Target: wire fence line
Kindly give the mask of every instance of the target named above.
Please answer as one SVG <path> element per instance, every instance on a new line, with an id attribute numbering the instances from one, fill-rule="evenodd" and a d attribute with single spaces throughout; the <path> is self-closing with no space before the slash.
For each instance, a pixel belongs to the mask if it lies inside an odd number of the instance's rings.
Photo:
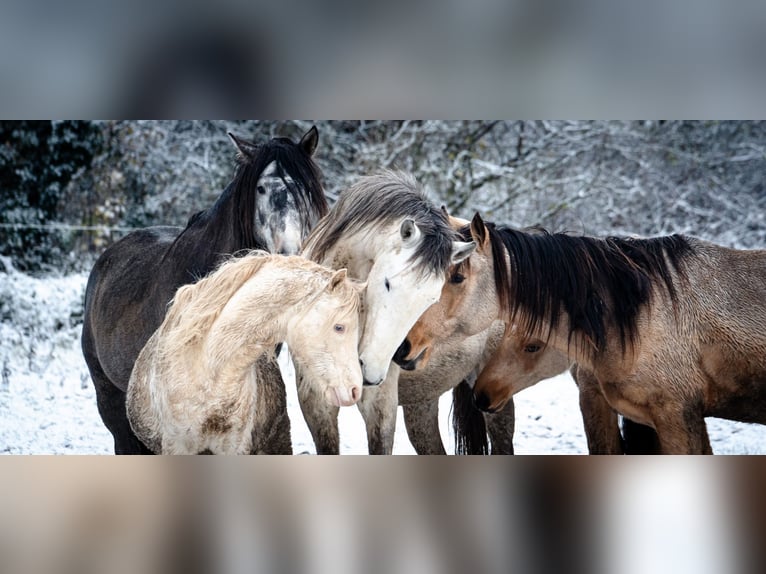
<path id="1" fill-rule="evenodd" d="M 75 225 L 61 223 L 39 224 L 0 223 L 0 229 L 27 230 L 48 230 L 75 231 L 122 232 L 130 232 L 143 228 L 135 227 L 123 227 Z"/>

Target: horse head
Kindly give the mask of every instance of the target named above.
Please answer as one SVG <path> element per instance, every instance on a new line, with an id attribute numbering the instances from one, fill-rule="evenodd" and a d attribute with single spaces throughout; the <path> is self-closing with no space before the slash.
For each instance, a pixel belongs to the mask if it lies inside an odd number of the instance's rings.
<path id="1" fill-rule="evenodd" d="M 453 217 L 449 217 L 450 225 L 461 233 L 463 238 L 475 244 L 476 248 L 468 257 L 453 263 L 448 270 L 447 280 L 443 285 L 438 301 L 429 307 L 410 330 L 394 356 L 394 360 L 403 370 L 412 370 L 425 367 L 429 360 L 433 346 L 453 337 L 467 338 L 488 328 L 498 315 L 497 300 L 493 270 L 493 252 L 488 230 L 480 216 L 476 214 L 470 223 Z"/>
<path id="2" fill-rule="evenodd" d="M 320 293 L 308 304 L 305 313 L 291 319 L 293 326 L 289 335 L 288 344 L 296 368 L 300 373 L 301 384 L 309 384 L 333 406 L 349 406 L 361 399 L 363 378 L 358 357 L 360 299 L 366 284 L 348 278 L 346 268 L 333 273 Z"/>
<path id="3" fill-rule="evenodd" d="M 490 413 L 501 411 L 516 393 L 541 381 L 564 372 L 572 363 L 565 353 L 561 353 L 541 339 L 522 337 L 514 326 L 506 331 L 498 347 L 478 376 L 473 388 L 473 397 L 476 407 Z"/>
<path id="4" fill-rule="evenodd" d="M 296 254 L 318 219 L 327 213 L 328 208 L 318 176 L 319 172 L 312 159 L 318 143 L 318 132 L 314 126 L 296 143 L 286 138 L 275 138 L 265 144 L 259 145 L 228 133 L 237 149 L 240 165 L 237 181 L 242 181 L 244 185 L 240 192 L 243 204 L 242 217 L 246 218 L 243 224 L 254 237 L 254 245 L 276 254 Z"/>
<path id="5" fill-rule="evenodd" d="M 423 232 L 416 222 L 411 219 L 404 219 L 387 244 L 387 248 L 377 256 L 367 278 L 368 287 L 365 296 L 365 307 L 366 313 L 363 338 L 360 347 L 360 359 L 365 376 L 365 385 L 376 385 L 384 380 L 391 360 L 399 344 L 417 318 L 439 299 L 445 280 L 444 270 L 414 263 L 426 239 Z M 452 241 L 448 239 L 449 261 L 450 266 L 457 265 L 472 253 L 475 247 L 474 242 Z"/>

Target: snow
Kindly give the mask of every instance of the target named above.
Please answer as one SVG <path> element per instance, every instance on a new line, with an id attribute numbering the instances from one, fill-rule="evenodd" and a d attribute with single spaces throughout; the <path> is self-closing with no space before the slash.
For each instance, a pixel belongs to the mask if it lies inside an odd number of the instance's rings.
<path id="1" fill-rule="evenodd" d="M 94 391 L 80 348 L 82 302 L 87 276 L 83 274 L 37 279 L 15 271 L 3 273 L 0 268 L 0 436 L 0 454 L 108 454 L 112 452 L 112 438 L 98 416 Z M 579 409 L 576 386 L 568 374 L 562 374 L 521 392 L 515 397 L 517 418 L 514 445 L 517 454 L 586 454 L 587 450 Z M 766 454 L 766 427 L 708 418 L 708 427 L 714 452 L 721 454 Z M 288 392 L 288 412 L 291 419 L 294 453 L 315 453 L 314 444 L 299 409 L 291 366 L 284 353 L 280 358 Z M 359 410 L 354 407 L 341 409 L 339 421 L 342 454 L 367 454 L 366 434 Z M 448 393 L 440 400 L 440 428 L 447 452 L 455 452 L 449 418 L 451 397 Z M 400 407 L 393 454 L 415 454 L 407 438 Z"/>

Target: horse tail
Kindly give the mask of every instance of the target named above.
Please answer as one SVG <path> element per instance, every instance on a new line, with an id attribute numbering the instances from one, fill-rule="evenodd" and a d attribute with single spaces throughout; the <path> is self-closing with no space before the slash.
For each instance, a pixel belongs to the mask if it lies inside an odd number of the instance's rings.
<path id="1" fill-rule="evenodd" d="M 473 405 L 472 390 L 468 383 L 464 380 L 453 389 L 453 403 L 452 410 L 453 428 L 455 439 L 455 454 L 484 455 L 489 454 L 489 448 L 486 424 L 483 413 Z"/>

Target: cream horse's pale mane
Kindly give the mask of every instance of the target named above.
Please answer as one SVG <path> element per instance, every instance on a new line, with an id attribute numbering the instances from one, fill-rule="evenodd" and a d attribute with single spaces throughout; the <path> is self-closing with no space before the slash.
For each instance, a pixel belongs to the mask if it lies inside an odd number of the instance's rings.
<path id="1" fill-rule="evenodd" d="M 165 336 L 172 332 L 176 335 L 174 347 L 188 346 L 206 335 L 236 292 L 240 290 L 246 282 L 261 271 L 266 264 L 288 267 L 296 274 L 295 279 L 280 292 L 279 300 L 270 304 L 281 308 L 300 302 L 309 305 L 314 298 L 306 295 L 318 295 L 335 272 L 299 256 L 275 256 L 263 251 L 255 250 L 244 256 L 229 259 L 210 275 L 193 284 L 184 286 L 179 289 L 171 302 L 160 332 Z M 348 303 L 338 309 L 338 316 L 345 316 L 358 311 L 360 303 L 358 290 L 349 287 L 343 297 Z"/>

